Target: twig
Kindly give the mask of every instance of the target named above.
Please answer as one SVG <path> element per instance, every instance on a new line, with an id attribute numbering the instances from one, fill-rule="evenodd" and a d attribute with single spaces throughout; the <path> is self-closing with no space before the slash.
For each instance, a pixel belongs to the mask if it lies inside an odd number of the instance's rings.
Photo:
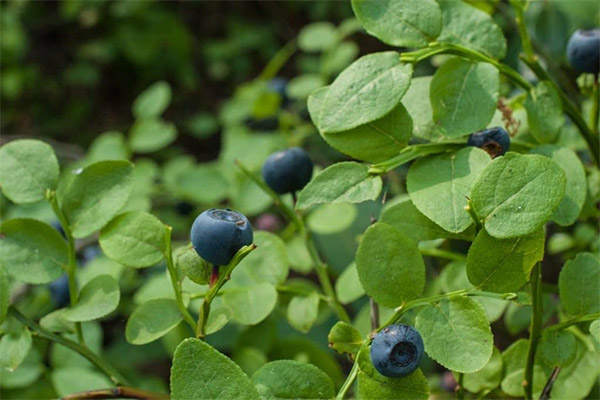
<path id="1" fill-rule="evenodd" d="M 526 364 L 525 368 L 523 385 L 525 389 L 525 399 L 533 399 L 533 388 L 534 366 L 535 356 L 540 335 L 543 311 L 541 286 L 541 266 L 539 262 L 534 267 L 531 276 L 531 280 L 530 284 L 532 297 L 532 304 L 533 314 L 531 320 L 529 343 Z"/>
<path id="2" fill-rule="evenodd" d="M 372 299 L 374 298 L 370 298 L 371 321 L 371 329 L 374 330 L 378 329 L 379 325 L 379 309 L 377 303 Z"/>
<path id="3" fill-rule="evenodd" d="M 540 400 L 548 400 L 550 397 L 550 395 L 553 385 L 557 378 L 560 371 L 560 367 L 556 366 L 553 370 L 547 382 L 546 383 L 540 396 Z"/>
<path id="4" fill-rule="evenodd" d="M 170 396 L 166 394 L 154 393 L 139 389 L 122 386 L 111 388 L 86 391 L 75 393 L 62 397 L 62 400 L 73 400 L 96 399 L 114 399 L 121 398 L 132 399 L 149 400 L 170 399 Z"/>

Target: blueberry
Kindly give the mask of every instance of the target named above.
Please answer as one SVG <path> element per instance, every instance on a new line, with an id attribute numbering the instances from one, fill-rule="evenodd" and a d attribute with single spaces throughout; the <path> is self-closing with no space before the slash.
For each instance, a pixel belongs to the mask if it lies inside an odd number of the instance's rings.
<path id="1" fill-rule="evenodd" d="M 265 162 L 262 168 L 262 176 L 269 187 L 279 194 L 294 192 L 302 189 L 310 180 L 312 176 L 313 166 L 313 162 L 305 151 L 297 147 L 286 150 L 277 152 L 270 155 Z"/>
<path id="2" fill-rule="evenodd" d="M 200 214 L 195 220 L 191 229 L 191 241 L 196 252 L 205 260 L 215 265 L 223 265 L 228 264 L 239 249 L 246 245 L 250 245 L 253 241 L 253 234 L 251 225 L 247 218 L 239 212 L 227 209 L 209 209 Z"/>
<path id="3" fill-rule="evenodd" d="M 58 308 L 62 308 L 68 305 L 70 301 L 70 297 L 68 279 L 67 275 L 64 274 L 56 280 L 52 282 L 48 285 L 52 299 Z"/>
<path id="4" fill-rule="evenodd" d="M 396 378 L 406 376 L 415 371 L 418 367 L 424 351 L 424 345 L 421 337 L 417 330 L 410 326 L 401 324 L 393 324 L 385 328 L 376 334 L 371 345 L 370 353 L 372 362 L 376 370 L 384 376 Z"/>
<path id="5" fill-rule="evenodd" d="M 504 154 L 510 149 L 510 137 L 504 128 L 500 127 L 495 127 L 493 128 L 485 129 L 471 134 L 467 141 L 468 146 L 473 146 L 481 148 L 487 152 L 493 158 Z"/>
<path id="6" fill-rule="evenodd" d="M 567 57 L 569 62 L 572 67 L 580 72 L 598 74 L 600 69 L 600 29 L 593 29 L 591 30 L 578 30 L 572 34 L 567 45 Z"/>

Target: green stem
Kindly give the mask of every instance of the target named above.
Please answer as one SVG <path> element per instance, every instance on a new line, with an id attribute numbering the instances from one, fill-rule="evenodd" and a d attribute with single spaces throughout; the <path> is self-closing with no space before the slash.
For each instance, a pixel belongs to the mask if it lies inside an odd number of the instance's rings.
<path id="1" fill-rule="evenodd" d="M 549 330 L 561 330 L 580 323 L 584 322 L 593 321 L 600 318 L 600 313 L 596 313 L 573 318 L 569 320 L 553 325 L 547 328 Z"/>
<path id="2" fill-rule="evenodd" d="M 196 332 L 197 326 L 192 316 L 183 301 L 181 286 L 172 256 L 172 227 L 166 225 L 165 230 L 165 248 L 164 255 L 167 267 L 170 277 L 177 305 L 180 312 L 192 330 L 192 332 Z"/>
<path id="3" fill-rule="evenodd" d="M 111 379 L 110 380 L 116 385 L 128 385 L 127 381 L 119 372 L 90 350 L 86 346 L 81 345 L 76 342 L 55 334 L 45 329 L 35 322 L 24 315 L 13 306 L 9 306 L 8 313 L 13 316 L 25 325 L 38 334 L 38 336 L 67 347 L 76 352 L 88 360 Z"/>
<path id="4" fill-rule="evenodd" d="M 382 175 L 406 163 L 415 159 L 426 155 L 440 153 L 448 151 L 457 150 L 464 147 L 466 145 L 464 141 L 448 141 L 448 142 L 420 144 L 416 145 L 410 145 L 401 150 L 398 155 L 388 160 L 371 166 L 368 172 L 373 175 Z"/>
<path id="5" fill-rule="evenodd" d="M 521 44 L 524 52 L 527 57 L 531 59 L 535 57 L 531 40 L 526 27 L 524 15 L 524 10 L 522 4 L 517 0 L 510 0 L 510 3 L 515 12 L 515 18 L 521 40 Z"/>
<path id="6" fill-rule="evenodd" d="M 295 38 L 283 46 L 271 59 L 265 67 L 257 79 L 262 80 L 267 80 L 273 78 L 285 64 L 292 55 L 296 52 L 297 48 Z"/>
<path id="7" fill-rule="evenodd" d="M 462 373 L 458 373 L 457 389 L 457 399 L 462 400 L 465 398 L 464 386 L 464 374 Z"/>
<path id="8" fill-rule="evenodd" d="M 357 377 L 359 371 L 358 364 L 357 359 L 358 361 L 358 353 L 355 361 L 351 370 L 345 381 L 339 391 L 335 399 L 338 400 L 343 400 L 348 391 L 352 386 L 354 382 Z"/>
<path id="9" fill-rule="evenodd" d="M 542 302 L 541 279 L 541 264 L 538 262 L 534 267 L 531 276 L 530 284 L 532 297 L 532 305 L 533 313 L 531 321 L 530 333 L 528 351 L 524 375 L 524 379 L 523 383 L 525 390 L 525 399 L 533 399 L 533 377 L 535 357 L 536 352 L 541 330 L 543 310 Z"/>
<path id="10" fill-rule="evenodd" d="M 68 257 L 67 275 L 70 301 L 70 306 L 73 307 L 77 304 L 78 298 L 78 288 L 76 276 L 77 272 L 76 245 L 67 217 L 63 212 L 57 201 L 56 192 L 48 189 L 46 193 L 46 197 L 61 225 L 67 239 Z M 80 344 L 84 345 L 84 339 L 80 321 L 74 323 L 78 340 Z"/>
<path id="11" fill-rule="evenodd" d="M 465 256 L 462 254 L 444 250 L 436 248 L 419 248 L 420 253 L 425 256 L 435 257 L 455 261 L 460 261 L 465 259 Z"/>
<path id="12" fill-rule="evenodd" d="M 599 134 L 599 125 L 598 127 L 600 108 L 599 106 L 600 98 L 598 76 L 597 74 L 594 78 L 594 84 L 592 94 L 592 103 L 590 119 L 590 126 L 591 129 L 595 134 L 597 138 Z"/>
<path id="13" fill-rule="evenodd" d="M 478 233 L 482 228 L 482 221 L 477 214 L 476 211 L 473 206 L 471 199 L 467 197 L 467 206 L 465 206 L 465 209 L 475 224 L 476 233 Z"/>

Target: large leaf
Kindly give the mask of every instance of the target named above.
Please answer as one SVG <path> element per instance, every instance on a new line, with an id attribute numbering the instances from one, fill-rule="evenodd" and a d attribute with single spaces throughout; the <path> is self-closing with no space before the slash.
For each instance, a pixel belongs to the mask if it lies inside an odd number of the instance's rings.
<path id="1" fill-rule="evenodd" d="M 341 73 L 332 84 L 325 97 L 321 111 L 318 128 L 322 133 L 330 133 L 348 130 L 378 119 L 390 112 L 400 101 L 410 84 L 413 68 L 411 64 L 401 64 L 398 53 L 391 51 L 369 54 L 358 59 Z"/>
<path id="2" fill-rule="evenodd" d="M 506 292 L 516 291 L 529 281 L 529 276 L 534 264 L 543 259 L 545 237 L 543 228 L 530 235 L 508 239 L 496 239 L 483 230 L 479 233 L 469 250 L 467 260 L 467 273 L 470 281 L 474 286 L 483 290 L 501 293 Z"/>
<path id="3" fill-rule="evenodd" d="M 378 176 L 373 176 L 368 173 L 368 167 L 358 163 L 352 162 L 342 162 L 331 165 L 320 173 L 310 182 L 306 185 L 299 195 L 296 207 L 299 209 L 305 209 L 313 205 L 323 203 L 358 203 L 375 199 L 379 196 L 382 186 L 382 179 Z"/>
<path id="4" fill-rule="evenodd" d="M 585 202 L 587 191 L 587 184 L 585 170 L 577 154 L 572 150 L 566 147 L 560 147 L 553 145 L 543 145 L 530 151 L 535 154 L 541 154 L 555 161 L 564 171 L 566 178 L 566 186 L 565 195 L 552 217 L 553 220 L 562 226 L 567 226 L 573 224 L 577 219 Z"/>
<path id="5" fill-rule="evenodd" d="M 254 325 L 265 319 L 275 307 L 277 300 L 277 292 L 274 286 L 268 283 L 261 283 L 249 286 L 229 287 L 223 296 L 223 303 L 232 310 L 234 319 L 238 322 L 245 325 Z"/>
<path id="6" fill-rule="evenodd" d="M 425 267 L 420 253 L 415 242 L 399 231 L 391 226 L 383 223 L 375 223 L 368 228 L 361 241 L 356 256 L 357 269 L 360 281 L 367 294 L 380 304 L 389 307 L 395 307 L 420 295 L 423 290 L 425 282 Z"/>
<path id="7" fill-rule="evenodd" d="M 438 3 L 442 11 L 443 23 L 443 28 L 437 39 L 440 42 L 450 43 L 464 46 L 484 53 L 496 59 L 502 59 L 506 53 L 506 40 L 500 27 L 496 25 L 490 15 L 462 1 L 457 0 L 455 1 L 439 1 Z"/>
<path id="8" fill-rule="evenodd" d="M 68 250 L 64 239 L 57 230 L 46 224 L 36 220 L 23 218 L 17 218 L 5 222 L 0 225 L 0 261 L 7 272 L 17 279 L 26 283 L 37 284 L 48 283 L 58 278 L 64 271 L 68 264 Z"/>
<path id="9" fill-rule="evenodd" d="M 445 367 L 453 371 L 465 373 L 471 373 L 480 370 L 488 363 L 493 351 L 493 336 L 484 310 L 481 304 L 467 297 L 461 297 L 446 298 L 437 303 L 433 304 L 422 309 L 417 316 L 416 323 L 416 328 L 422 336 L 425 346 L 425 350 L 429 356 Z"/>
<path id="10" fill-rule="evenodd" d="M 0 340 L 0 367 L 9 371 L 12 372 L 24 361 L 30 350 L 32 345 L 32 339 L 30 331 L 24 327 L 18 331 L 5 333 Z"/>
<path id="11" fill-rule="evenodd" d="M 509 238 L 527 235 L 532 233 L 550 219 L 564 197 L 566 182 L 565 174 L 558 164 L 544 156 L 536 155 L 520 155 L 513 152 L 507 154 L 492 161 L 480 175 L 473 185 L 471 192 L 473 206 L 478 216 L 483 219 L 486 231 L 496 238 Z"/>
<path id="12" fill-rule="evenodd" d="M 131 182 L 130 177 L 134 166 L 129 161 L 101 161 L 83 169 L 71 182 L 64 195 L 62 208 L 69 221 L 74 237 L 79 238 L 85 237 L 100 229 L 113 218 L 126 203 L 131 191 Z"/>
<path id="13" fill-rule="evenodd" d="M 428 156 L 420 159 L 411 165 L 407 177 L 407 188 L 413 203 L 420 212 L 447 231 L 454 233 L 464 232 L 473 222 L 472 217 L 464 210 L 467 203 L 467 198 L 470 194 L 472 184 L 486 166 L 490 163 L 491 159 L 485 151 L 474 147 L 466 147 L 455 153 Z"/>
<path id="14" fill-rule="evenodd" d="M 539 143 L 555 142 L 565 121 L 560 97 L 552 85 L 548 81 L 543 81 L 534 86 L 536 87 L 529 92 L 524 104 L 527 111 L 527 116 L 529 131 Z"/>
<path id="15" fill-rule="evenodd" d="M 474 62 L 459 58 L 454 58 L 443 64 L 436 72 L 431 82 L 429 95 L 433 112 L 434 121 L 440 128 L 446 137 L 460 137 L 485 128 L 492 119 L 496 108 L 499 88 L 499 71 L 489 63 Z"/>
<path id="16" fill-rule="evenodd" d="M 99 242 L 104 252 L 107 256 L 124 265 L 135 267 L 146 267 L 157 264 L 163 257 L 166 245 L 165 236 L 165 226 L 157 218 L 150 214 L 143 212 L 130 212 L 119 215 L 103 228 L 100 234 Z"/>
<path id="17" fill-rule="evenodd" d="M 377 1 L 363 0 L 352 0 L 352 7 L 357 18 L 365 28 L 367 32 L 389 45 L 401 47 L 424 47 L 430 42 L 434 40 L 440 32 L 442 25 L 442 17 L 440 9 L 434 0 L 381 0 Z"/>
<path id="18" fill-rule="evenodd" d="M 307 364 L 292 360 L 278 360 L 266 364 L 253 374 L 252 378 L 252 382 L 255 386 L 262 399 L 332 399 L 335 395 L 335 387 L 330 377 L 314 365 Z"/>
<path id="19" fill-rule="evenodd" d="M 64 317 L 70 321 L 89 321 L 100 318 L 110 313 L 116 309 L 119 303 L 120 298 L 120 294 L 118 282 L 112 277 L 108 275 L 99 275 L 91 280 L 81 289 L 78 300 L 76 305 L 65 312 Z"/>
<path id="20" fill-rule="evenodd" d="M 417 137 L 433 141 L 439 140 L 442 136 L 442 132 L 438 125 L 434 123 L 433 112 L 429 96 L 432 76 L 416 77 L 411 80 L 411 84 L 408 90 L 402 99 L 402 103 L 407 110 L 413 121 L 413 134 Z"/>
<path id="21" fill-rule="evenodd" d="M 45 143 L 37 140 L 24 139 L 10 142 L 0 147 L 0 186 L 4 195 L 15 203 L 31 203 L 44 199 L 47 189 L 55 189 L 58 183 L 59 173 L 59 165 L 52 147 Z"/>
<path id="22" fill-rule="evenodd" d="M 137 308 L 128 319 L 125 332 L 125 336 L 128 342 L 134 344 L 139 345 L 149 343 L 161 337 L 177 326 L 183 318 L 179 311 L 176 301 L 172 299 L 162 298 L 147 301 Z"/>
<path id="23" fill-rule="evenodd" d="M 170 378 L 171 394 L 171 399 L 176 400 L 201 399 L 246 399 L 259 400 L 260 396 L 251 381 L 243 372 L 238 365 L 209 345 L 198 339 L 188 338 L 179 344 L 174 355 Z"/>
<path id="24" fill-rule="evenodd" d="M 600 280 L 600 262 L 597 257 L 590 253 L 579 253 L 575 259 L 566 262 L 559 275 L 559 292 L 562 305 L 567 312 L 572 315 L 584 315 L 600 312 L 600 292 L 598 289 L 598 283 Z"/>
<path id="25" fill-rule="evenodd" d="M 168 106 L 171 100 L 171 89 L 168 83 L 164 81 L 157 81 L 145 90 L 137 97 L 132 106 L 133 115 L 138 119 L 156 117 L 160 115 Z"/>

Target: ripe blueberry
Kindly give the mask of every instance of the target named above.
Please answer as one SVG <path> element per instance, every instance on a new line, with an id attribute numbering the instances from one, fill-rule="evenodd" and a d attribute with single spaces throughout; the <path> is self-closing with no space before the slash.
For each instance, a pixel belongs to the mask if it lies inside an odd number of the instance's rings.
<path id="1" fill-rule="evenodd" d="M 313 166 L 313 162 L 305 151 L 297 147 L 286 150 L 277 152 L 270 155 L 265 162 L 262 168 L 262 176 L 269 187 L 279 194 L 283 194 L 300 190 L 309 182 L 312 176 Z"/>
<path id="2" fill-rule="evenodd" d="M 569 62 L 572 67 L 580 72 L 582 72 L 598 74 L 600 69 L 600 29 L 594 29 L 590 30 L 578 30 L 572 34 L 567 45 L 567 57 Z"/>
<path id="3" fill-rule="evenodd" d="M 418 367 L 424 351 L 424 345 L 421 337 L 417 330 L 410 326 L 402 324 L 393 324 L 385 328 L 375 335 L 370 350 L 371 359 L 374 366 L 377 371 L 384 376 L 396 378 L 406 376 L 415 371 Z"/>
<path id="4" fill-rule="evenodd" d="M 250 245 L 253 241 L 253 234 L 251 225 L 247 218 L 239 212 L 227 209 L 209 209 L 200 214 L 195 220 L 191 229 L 191 241 L 196 252 L 205 260 L 215 265 L 223 265 L 228 264 L 239 249 L 246 245 Z"/>
<path id="5" fill-rule="evenodd" d="M 50 283 L 48 287 L 49 287 L 51 298 L 58 308 L 62 308 L 68 305 L 70 301 L 70 297 L 68 279 L 67 275 L 64 274 L 56 280 Z"/>
<path id="6" fill-rule="evenodd" d="M 504 154 L 510 149 L 510 137 L 504 128 L 500 127 L 493 127 L 495 128 L 486 129 L 473 133 L 468 137 L 467 143 L 469 146 L 473 146 L 481 148 L 487 152 L 493 158 Z"/>

